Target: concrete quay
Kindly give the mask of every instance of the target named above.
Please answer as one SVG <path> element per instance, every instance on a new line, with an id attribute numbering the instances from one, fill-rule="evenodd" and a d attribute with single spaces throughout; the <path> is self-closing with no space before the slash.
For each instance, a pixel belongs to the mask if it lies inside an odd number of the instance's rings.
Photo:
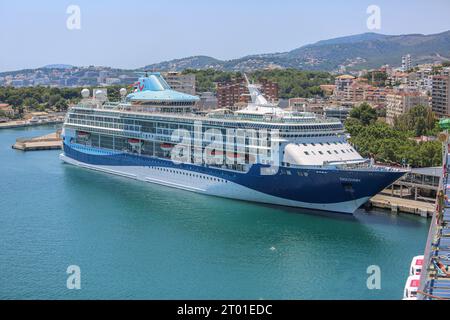
<path id="1" fill-rule="evenodd" d="M 401 198 L 387 196 L 385 195 L 379 194 L 371 198 L 369 202 L 371 206 L 378 208 L 386 209 L 390 211 L 395 214 L 400 212 L 404 213 L 408 213 L 422 216 L 423 217 L 427 217 L 432 216 L 436 209 L 435 204 L 419 201 Z"/>
<path id="2" fill-rule="evenodd" d="M 62 148 L 62 141 L 59 130 L 57 132 L 43 136 L 34 138 L 26 139 L 22 138 L 16 139 L 16 143 L 11 147 L 14 149 L 25 151 L 49 150 L 56 150 Z"/>

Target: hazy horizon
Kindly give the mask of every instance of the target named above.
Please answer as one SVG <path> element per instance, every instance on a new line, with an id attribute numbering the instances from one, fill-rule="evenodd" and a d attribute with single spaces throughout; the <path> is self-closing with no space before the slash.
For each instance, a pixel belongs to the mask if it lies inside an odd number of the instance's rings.
<path id="1" fill-rule="evenodd" d="M 249 55 L 289 51 L 302 46 L 324 40 L 370 32 L 392 35 L 407 34 L 435 34 L 450 30 L 450 19 L 446 16 L 450 9 L 450 2 L 443 0 L 431 0 L 425 3 L 402 1 L 389 2 L 385 0 L 375 2 L 351 0 L 343 3 L 321 0 L 309 3 L 290 0 L 280 1 L 263 1 L 249 0 L 244 3 L 232 0 L 226 2 L 212 3 L 205 0 L 192 1 L 188 3 L 178 0 L 162 3 L 141 3 L 139 7 L 116 1 L 97 0 L 61 1 L 56 4 L 48 0 L 38 3 L 30 2 L 26 4 L 0 2 L 0 37 L 3 49 L 0 54 L 0 72 L 42 67 L 54 64 L 68 64 L 76 66 L 103 66 L 126 69 L 133 69 L 168 60 L 200 55 L 209 56 L 222 60 L 228 60 Z M 381 9 L 381 29 L 369 30 L 366 24 L 368 18 L 367 7 L 374 4 Z M 80 9 L 80 28 L 71 30 L 66 25 L 71 14 L 66 12 L 69 5 L 77 5 Z"/>

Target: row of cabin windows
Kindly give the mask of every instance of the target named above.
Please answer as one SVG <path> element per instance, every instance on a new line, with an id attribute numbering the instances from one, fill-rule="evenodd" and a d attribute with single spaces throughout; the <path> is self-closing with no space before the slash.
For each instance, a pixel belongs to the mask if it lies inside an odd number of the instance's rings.
<path id="1" fill-rule="evenodd" d="M 328 130 L 343 129 L 343 126 L 339 124 L 337 125 L 317 125 L 297 126 L 283 126 L 281 132 L 287 132 L 295 130 L 308 130 L 306 131 L 313 130 Z"/>
<path id="2" fill-rule="evenodd" d="M 193 173 L 189 173 L 182 171 L 175 170 L 164 168 L 158 168 L 160 167 L 154 169 L 165 172 L 182 174 L 182 175 L 199 178 L 207 180 L 215 181 L 224 183 L 228 183 L 228 181 L 223 179 L 201 175 L 200 175 Z"/>
<path id="3" fill-rule="evenodd" d="M 290 138 L 303 137 L 327 137 L 336 136 L 336 133 L 318 134 L 304 134 L 299 133 L 295 134 L 281 134 L 282 137 Z"/>
<path id="4" fill-rule="evenodd" d="M 326 142 L 324 143 L 311 143 L 312 146 L 321 145 L 319 146 L 330 145 L 328 146 L 335 145 L 344 145 L 347 143 L 343 142 Z M 308 144 L 306 143 L 301 143 L 305 146 L 308 146 Z"/>
<path id="5" fill-rule="evenodd" d="M 354 149 L 350 148 L 351 149 L 341 149 L 340 151 L 345 154 L 346 153 L 352 153 L 357 152 Z M 332 155 L 331 149 L 326 151 L 329 155 Z M 304 154 L 308 156 L 311 154 L 307 151 L 304 151 Z M 339 151 L 337 150 L 332 150 L 335 154 L 339 154 Z M 321 151 L 319 151 L 317 152 L 321 155 L 323 155 L 325 154 Z M 313 151 L 309 151 L 314 155 L 316 155 L 317 154 Z"/>

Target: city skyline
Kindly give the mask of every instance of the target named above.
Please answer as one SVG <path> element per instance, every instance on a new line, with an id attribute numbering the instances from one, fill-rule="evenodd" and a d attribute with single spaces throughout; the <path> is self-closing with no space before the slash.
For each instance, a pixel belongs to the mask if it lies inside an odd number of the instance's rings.
<path id="1" fill-rule="evenodd" d="M 439 33 L 450 29 L 450 21 L 444 17 L 450 6 L 450 2 L 435 0 L 427 4 L 379 1 L 375 4 L 368 1 L 349 1 L 344 4 L 337 4 L 326 1 L 305 4 L 294 1 L 285 1 L 282 6 L 274 2 L 259 3 L 254 1 L 217 3 L 213 6 L 204 1 L 186 4 L 180 1 L 168 3 L 146 3 L 137 8 L 123 5 L 116 1 L 97 1 L 93 3 L 85 1 L 70 2 L 66 1 L 56 4 L 50 2 L 22 4 L 0 2 L 0 36 L 7 45 L 0 55 L 0 71 L 9 71 L 43 66 L 58 63 L 80 66 L 94 65 L 133 69 L 167 60 L 197 55 L 205 55 L 224 60 L 242 57 L 246 55 L 287 51 L 322 40 L 368 32 L 374 32 L 384 34 Z M 380 29 L 369 30 L 366 22 L 370 15 L 366 12 L 370 5 L 377 5 L 381 11 Z M 67 22 L 74 12 L 67 9 L 74 4 L 80 9 L 80 28 L 69 30 Z"/>

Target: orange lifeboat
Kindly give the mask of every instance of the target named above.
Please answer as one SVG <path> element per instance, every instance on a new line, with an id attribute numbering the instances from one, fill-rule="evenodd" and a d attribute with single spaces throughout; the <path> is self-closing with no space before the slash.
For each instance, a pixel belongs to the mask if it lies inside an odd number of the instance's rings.
<path id="1" fill-rule="evenodd" d="M 138 147 L 140 144 L 141 143 L 139 139 L 130 138 L 129 140 L 128 138 L 128 142 L 131 146 L 135 147 Z"/>

